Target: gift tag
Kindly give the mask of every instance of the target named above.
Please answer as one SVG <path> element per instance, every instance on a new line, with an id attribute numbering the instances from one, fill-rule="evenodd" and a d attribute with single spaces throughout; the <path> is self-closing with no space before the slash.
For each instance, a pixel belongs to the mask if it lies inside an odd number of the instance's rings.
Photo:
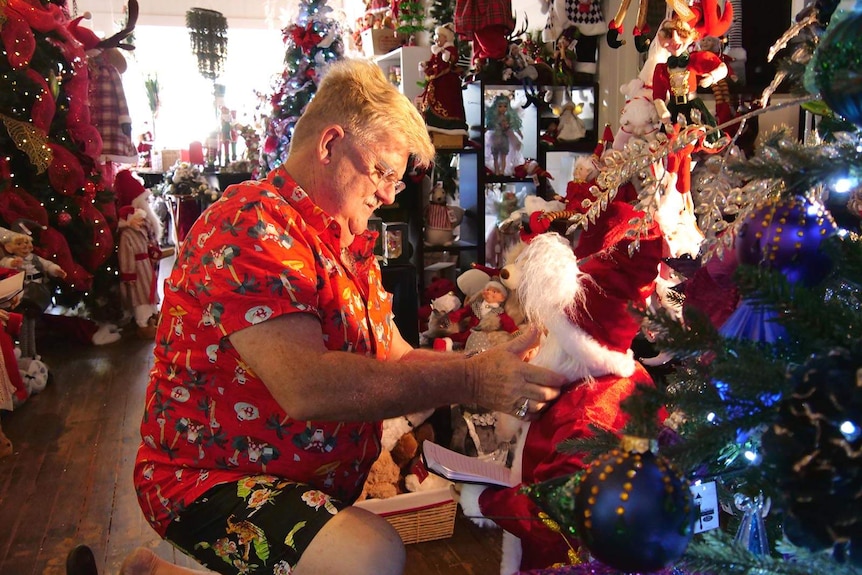
<path id="1" fill-rule="evenodd" d="M 714 480 L 713 482 L 699 483 L 691 486 L 690 488 L 696 507 L 698 508 L 697 517 L 694 524 L 694 532 L 698 533 L 714 529 L 719 527 L 717 491 Z"/>

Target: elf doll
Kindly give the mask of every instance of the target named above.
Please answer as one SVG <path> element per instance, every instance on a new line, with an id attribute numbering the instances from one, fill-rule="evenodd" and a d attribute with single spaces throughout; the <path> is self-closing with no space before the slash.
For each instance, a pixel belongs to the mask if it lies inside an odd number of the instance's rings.
<path id="1" fill-rule="evenodd" d="M 22 233 L 13 233 L 3 238 L 3 247 L 8 255 L 0 259 L 0 266 L 25 272 L 24 287 L 21 303 L 24 319 L 20 334 L 21 358 L 39 359 L 36 349 L 36 321 L 50 305 L 51 297 L 51 290 L 48 286 L 50 278 L 66 278 L 67 272 L 57 264 L 34 253 L 33 241 L 30 235 Z"/>
<path id="2" fill-rule="evenodd" d="M 704 0 L 701 10 L 693 10 L 694 17 L 688 21 L 676 14 L 662 23 L 657 33 L 656 39 L 669 54 L 666 63 L 657 63 L 653 72 L 652 90 L 653 101 L 661 121 L 668 127 L 676 122 L 680 116 L 684 117 L 687 124 L 701 124 L 711 127 L 717 126 L 715 119 L 697 94 L 697 86 L 708 87 L 728 76 L 728 67 L 716 53 L 702 50 L 688 51 L 694 42 L 708 35 L 719 36 L 727 30 L 733 18 L 732 4 L 727 3 L 721 16 L 715 0 Z M 720 135 L 716 130 L 710 130 L 705 137 L 707 145 L 717 142 Z M 699 111 L 699 120 L 694 117 L 693 110 Z"/>
<path id="3" fill-rule="evenodd" d="M 542 35 L 543 42 L 559 42 L 562 38 L 567 48 L 574 52 L 575 58 L 572 63 L 573 73 L 584 74 L 592 77 L 597 71 L 598 38 L 607 31 L 600 0 L 543 0 L 543 6 L 547 9 L 548 15 Z M 578 32 L 577 41 L 573 43 L 574 37 L 571 27 L 575 28 Z"/>

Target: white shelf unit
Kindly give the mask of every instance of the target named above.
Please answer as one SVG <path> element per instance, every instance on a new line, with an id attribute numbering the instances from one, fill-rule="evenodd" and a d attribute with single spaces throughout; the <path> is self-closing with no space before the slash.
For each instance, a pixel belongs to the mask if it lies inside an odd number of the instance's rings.
<path id="1" fill-rule="evenodd" d="M 423 89 L 416 83 L 425 79 L 419 71 L 419 63 L 427 61 L 431 55 L 430 46 L 403 46 L 383 55 L 377 56 L 373 59 L 388 77 L 391 66 L 400 66 L 401 72 L 401 84 L 399 88 L 402 93 L 413 102 Z"/>

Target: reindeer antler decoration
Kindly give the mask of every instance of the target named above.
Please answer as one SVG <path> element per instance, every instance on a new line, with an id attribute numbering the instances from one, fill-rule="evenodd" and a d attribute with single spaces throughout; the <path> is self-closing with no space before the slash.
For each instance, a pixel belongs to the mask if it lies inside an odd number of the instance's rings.
<path id="1" fill-rule="evenodd" d="M 128 5 L 128 19 L 123 29 L 109 37 L 99 42 L 95 47 L 102 49 L 117 48 L 130 51 L 135 49 L 134 45 L 122 42 L 131 35 L 134 30 L 139 14 L 139 5 L 137 0 L 129 0 Z"/>

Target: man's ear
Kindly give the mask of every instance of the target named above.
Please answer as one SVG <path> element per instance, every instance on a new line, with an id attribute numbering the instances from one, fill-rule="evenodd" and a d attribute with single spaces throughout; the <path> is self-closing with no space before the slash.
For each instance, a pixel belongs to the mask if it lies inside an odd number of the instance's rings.
<path id="1" fill-rule="evenodd" d="M 333 125 L 328 127 L 321 133 L 317 149 L 317 155 L 321 162 L 327 164 L 332 160 L 333 152 L 333 146 L 338 144 L 340 140 L 345 137 L 345 131 L 338 125 Z"/>

